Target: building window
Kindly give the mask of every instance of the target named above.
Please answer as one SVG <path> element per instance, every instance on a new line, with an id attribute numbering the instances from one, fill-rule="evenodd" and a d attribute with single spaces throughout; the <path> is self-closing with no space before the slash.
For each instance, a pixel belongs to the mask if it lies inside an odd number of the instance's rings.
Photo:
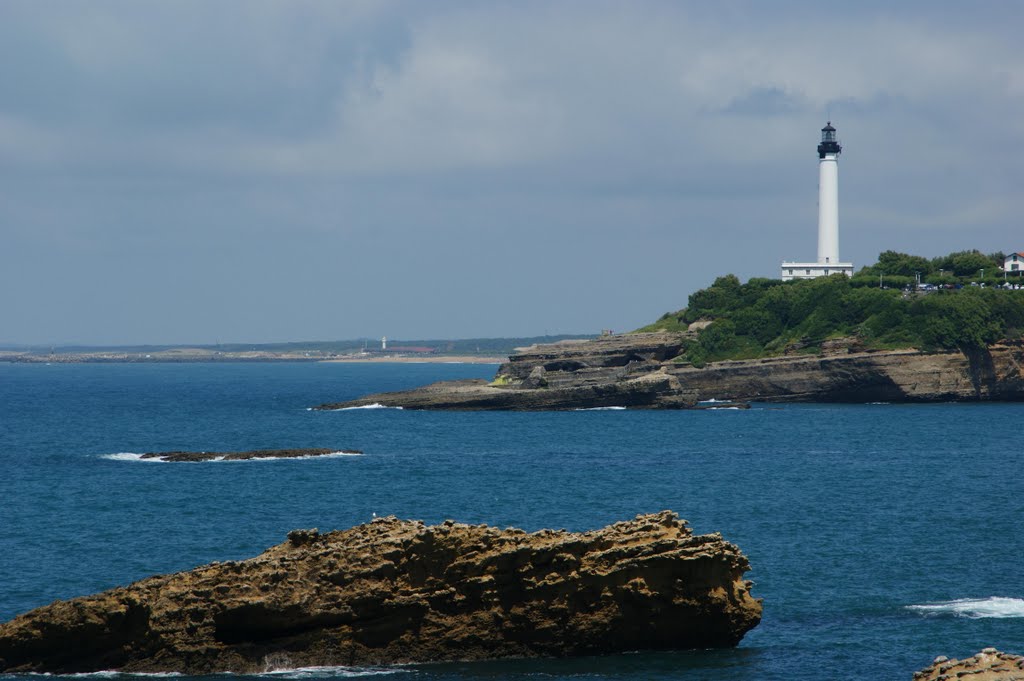
<path id="1" fill-rule="evenodd" d="M 811 270 L 810 269 L 806 269 L 805 272 L 806 275 L 810 275 L 811 274 Z"/>
<path id="2" fill-rule="evenodd" d="M 793 274 L 793 270 L 790 270 L 789 273 L 792 274 Z"/>

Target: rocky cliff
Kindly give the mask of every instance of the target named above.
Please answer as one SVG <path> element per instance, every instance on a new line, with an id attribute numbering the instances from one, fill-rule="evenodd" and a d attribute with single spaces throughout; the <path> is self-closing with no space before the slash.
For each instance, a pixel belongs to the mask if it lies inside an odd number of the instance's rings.
<path id="1" fill-rule="evenodd" d="M 150 578 L 96 595 L 57 602 L 22 615 L 0 626 L 0 672 L 79 672 L 109 669 L 137 672 L 173 671 L 196 674 L 218 671 L 257 672 L 275 668 L 318 665 L 355 665 L 518 656 L 556 656 L 623 651 L 733 646 L 760 620 L 761 606 L 742 577 L 750 566 L 740 550 L 717 534 L 694 536 L 685 522 L 667 510 L 586 533 L 544 530 L 536 533 L 452 523 L 430 526 L 386 517 L 348 530 L 321 534 L 314 530 L 291 532 L 287 541 L 250 560 L 212 564 L 187 572 Z"/>
<path id="2" fill-rule="evenodd" d="M 320 405 L 322 410 L 375 404 L 417 409 L 500 409 L 519 410 L 592 408 L 618 406 L 636 408 L 688 408 L 710 399 L 777 401 L 860 402 L 883 401 L 1024 400 L 1024 341 L 1004 342 L 976 352 L 924 352 L 916 350 L 864 351 L 851 339 L 829 340 L 814 354 L 793 354 L 763 359 L 715 362 L 698 368 L 682 360 L 683 334 L 645 333 L 533 346 L 520 350 L 500 367 L 493 381 L 463 381 L 438 383 L 415 390 L 372 395 L 348 402 Z"/>
<path id="3" fill-rule="evenodd" d="M 993 648 L 986 648 L 981 652 L 968 658 L 961 660 L 939 656 L 929 667 L 914 674 L 913 681 L 954 681 L 958 680 L 981 681 L 1024 681 L 1024 657 L 1000 652 Z"/>

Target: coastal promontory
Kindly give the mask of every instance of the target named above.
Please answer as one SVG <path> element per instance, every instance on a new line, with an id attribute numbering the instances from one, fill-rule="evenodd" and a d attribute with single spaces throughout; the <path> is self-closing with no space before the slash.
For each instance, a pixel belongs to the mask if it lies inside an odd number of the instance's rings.
<path id="1" fill-rule="evenodd" d="M 387 517 L 343 531 L 296 530 L 284 542 L 249 560 L 211 564 L 186 572 L 149 578 L 123 587 L 38 608 L 0 626 L 0 672 L 83 672 L 118 669 L 125 672 L 246 673 L 316 665 L 364 665 L 446 660 L 568 655 L 735 646 L 760 620 L 762 606 L 743 577 L 750 565 L 738 548 L 717 534 L 696 535 L 673 512 L 663 511 L 581 534 L 560 530 L 526 531 L 447 522 L 434 526 Z"/>
<path id="2" fill-rule="evenodd" d="M 722 406 L 718 401 L 904 402 L 1024 400 L 1024 289 L 1008 282 L 998 286 L 983 286 L 944 275 L 926 287 L 887 288 L 884 277 L 836 275 L 803 281 L 752 279 L 745 283 L 730 274 L 689 296 L 689 305 L 631 333 L 535 345 L 516 350 L 490 380 L 444 382 L 409 391 L 371 395 L 356 400 L 319 406 L 325 410 L 373 404 L 416 409 L 517 410 L 620 408 L 669 409 Z"/>
<path id="3" fill-rule="evenodd" d="M 1024 400 L 1024 341 L 1003 341 L 975 350 L 868 349 L 855 338 L 837 338 L 819 344 L 815 352 L 794 351 L 774 357 L 712 361 L 698 367 L 686 359 L 681 350 L 694 334 L 658 332 L 631 334 L 525 348 L 510 357 L 498 370 L 495 379 L 441 382 L 408 391 L 374 394 L 350 401 L 320 405 L 317 409 L 342 409 L 376 404 L 411 409 L 497 410 L 565 410 L 620 407 L 638 409 L 722 408 L 722 401 L 813 402 L 924 402 L 996 400 Z"/>

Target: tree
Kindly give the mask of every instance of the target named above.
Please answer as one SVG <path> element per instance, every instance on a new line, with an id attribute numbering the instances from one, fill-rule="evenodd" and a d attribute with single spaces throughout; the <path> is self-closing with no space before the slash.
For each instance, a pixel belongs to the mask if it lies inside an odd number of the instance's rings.
<path id="1" fill-rule="evenodd" d="M 948 271 L 959 277 L 977 276 L 981 270 L 986 269 L 992 271 L 1003 264 L 1001 260 L 997 263 L 989 257 L 976 250 L 954 252 L 940 259 L 939 268 Z"/>
<path id="2" fill-rule="evenodd" d="M 915 276 L 916 273 L 926 274 L 932 270 L 932 264 L 927 258 L 889 250 L 880 254 L 877 263 L 873 266 L 865 269 L 876 276 L 880 274 L 888 275 Z M 870 273 L 862 270 L 863 274 Z"/>
<path id="3" fill-rule="evenodd" d="M 990 292 L 966 290 L 961 292 L 930 295 L 916 301 L 915 306 L 921 322 L 920 334 L 925 346 L 949 349 L 957 348 L 964 350 L 983 348 L 997 340 L 1003 335 L 1005 328 L 1001 321 L 993 316 L 991 307 L 985 298 Z"/>
<path id="4" fill-rule="evenodd" d="M 735 275 L 729 274 L 716 279 L 710 288 L 699 290 L 690 295 L 686 315 L 686 321 L 692 322 L 704 317 L 716 318 L 740 306 L 741 302 L 741 283 Z"/>

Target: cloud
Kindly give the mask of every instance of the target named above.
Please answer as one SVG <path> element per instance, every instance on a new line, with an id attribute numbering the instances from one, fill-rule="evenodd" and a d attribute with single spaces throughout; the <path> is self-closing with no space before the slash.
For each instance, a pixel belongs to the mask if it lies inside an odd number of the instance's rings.
<path id="1" fill-rule="evenodd" d="M 928 255 L 966 248 L 1011 249 L 1024 161 L 1008 151 L 1021 146 L 1024 57 L 1016 46 L 1023 10 L 1013 5 L 966 7 L 934 3 L 831 5 L 817 3 L 525 2 L 181 2 L 158 4 L 110 0 L 56 5 L 10 0 L 0 26 L 0 228 L 9 248 L 0 254 L 0 285 L 17 287 L 22 276 L 37 283 L 8 314 L 25 338 L 122 336 L 127 315 L 113 311 L 71 315 L 60 289 L 74 286 L 80 307 L 117 289 L 117 279 L 96 272 L 161 272 L 130 332 L 158 342 L 214 325 L 235 306 L 240 320 L 224 338 L 373 336 L 386 324 L 389 336 L 475 335 L 630 326 L 685 303 L 686 294 L 730 268 L 742 276 L 774 275 L 778 260 L 813 255 L 817 134 L 830 115 L 844 143 L 841 173 L 842 250 L 859 264 L 891 246 Z M 331 259 L 340 261 L 359 293 L 334 320 L 313 311 L 333 304 L 337 285 Z M 259 314 L 261 300 L 310 302 L 289 311 L 287 325 Z M 32 321 L 40 304 L 68 310 L 69 331 Z M 485 300 L 498 300 L 506 315 L 461 317 L 459 305 L 482 309 Z M 558 304 L 558 288 L 572 289 L 573 305 Z M 188 272 L 215 272 L 214 288 Z M 41 281 L 32 272 L 57 272 Z"/>

